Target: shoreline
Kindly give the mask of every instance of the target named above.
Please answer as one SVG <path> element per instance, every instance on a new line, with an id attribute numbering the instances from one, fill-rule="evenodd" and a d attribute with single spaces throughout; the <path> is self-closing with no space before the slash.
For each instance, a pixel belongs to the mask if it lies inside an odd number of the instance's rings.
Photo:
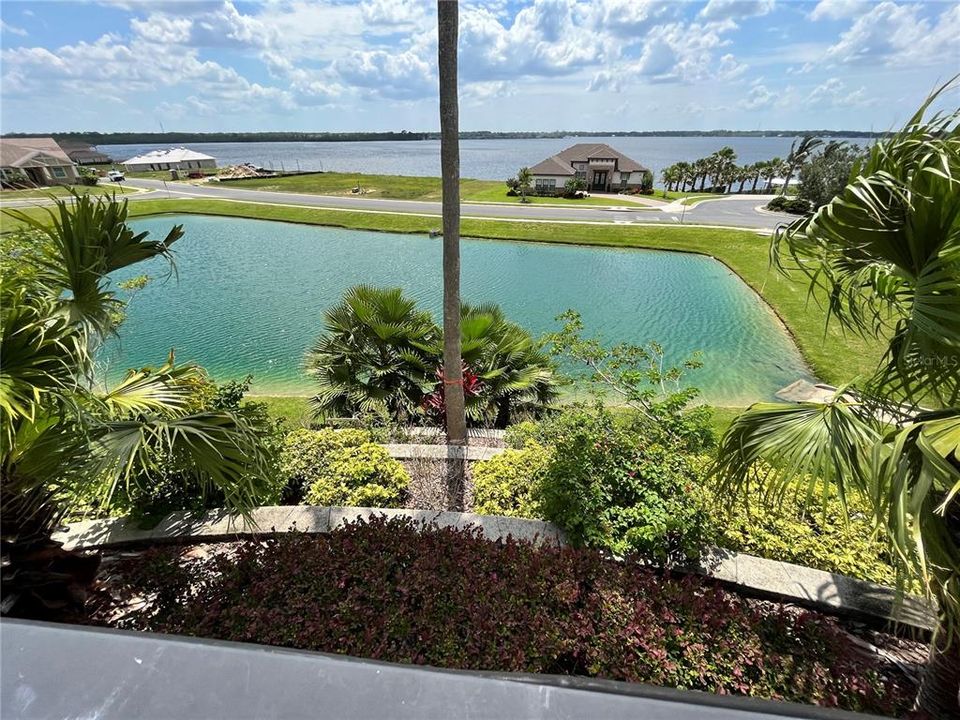
<path id="1" fill-rule="evenodd" d="M 754 230 L 704 226 L 633 223 L 629 225 L 463 218 L 461 236 L 475 239 L 692 253 L 717 260 L 749 287 L 774 316 L 796 346 L 811 376 L 832 384 L 847 381 L 853 376 L 873 371 L 881 353 L 882 343 L 846 335 L 836 327 L 825 328 L 826 312 L 808 292 L 805 284 L 787 279 L 769 266 L 769 237 Z M 428 234 L 440 218 L 402 213 L 392 214 L 290 205 L 263 204 L 215 199 L 157 199 L 129 204 L 130 219 L 177 214 L 233 217 L 404 234 Z"/>

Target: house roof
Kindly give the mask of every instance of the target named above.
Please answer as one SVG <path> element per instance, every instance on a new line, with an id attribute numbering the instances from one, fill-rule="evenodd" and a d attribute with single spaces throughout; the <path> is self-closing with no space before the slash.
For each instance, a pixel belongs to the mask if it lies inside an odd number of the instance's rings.
<path id="1" fill-rule="evenodd" d="M 531 174 L 536 175 L 573 175 L 576 173 L 569 162 L 564 162 L 557 154 L 550 157 L 530 168 Z"/>
<path id="2" fill-rule="evenodd" d="M 586 162 L 591 159 L 598 158 L 607 158 L 616 160 L 618 170 L 627 172 L 648 170 L 647 168 L 604 143 L 580 143 L 567 148 L 531 168 L 531 173 L 535 175 L 574 175 L 575 171 L 572 166 L 572 162 Z"/>
<path id="3" fill-rule="evenodd" d="M 0 139 L 0 164 L 4 167 L 28 167 L 74 165 L 72 161 L 53 138 L 44 137 L 42 138 L 30 138 Z"/>
<path id="4" fill-rule="evenodd" d="M 156 150 L 129 159 L 123 162 L 124 165 L 133 164 L 172 163 L 187 161 L 210 160 L 216 160 L 211 156 L 181 147 L 182 148 L 171 148 L 164 150 Z"/>

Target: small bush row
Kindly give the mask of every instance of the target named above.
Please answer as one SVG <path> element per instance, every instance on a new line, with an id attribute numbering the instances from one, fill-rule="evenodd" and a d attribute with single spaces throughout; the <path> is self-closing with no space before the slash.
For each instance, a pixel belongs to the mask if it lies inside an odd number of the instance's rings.
<path id="1" fill-rule="evenodd" d="M 904 710 L 909 692 L 899 677 L 886 674 L 877 657 L 861 654 L 834 620 L 817 614 L 744 599 L 700 578 L 677 578 L 604 558 L 597 552 L 554 547 L 536 548 L 525 542 L 489 542 L 471 530 L 434 528 L 421 532 L 411 521 L 377 519 L 349 525 L 325 536 L 286 535 L 276 539 L 240 544 L 235 552 L 191 561 L 178 550 L 161 547 L 120 565 L 124 594 L 155 598 L 151 604 L 127 617 L 121 624 L 136 629 L 325 651 L 397 662 L 466 669 L 584 675 L 722 693 L 764 697 L 891 714 Z"/>

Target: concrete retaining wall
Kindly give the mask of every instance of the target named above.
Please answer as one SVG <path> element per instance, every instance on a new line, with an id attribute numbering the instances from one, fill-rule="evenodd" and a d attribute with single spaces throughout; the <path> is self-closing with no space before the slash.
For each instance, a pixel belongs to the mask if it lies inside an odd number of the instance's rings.
<path id="1" fill-rule="evenodd" d="M 173 512 L 154 528 L 142 529 L 126 518 L 86 521 L 72 524 L 53 537 L 69 549 L 87 549 L 151 543 L 230 540 L 288 532 L 325 533 L 361 518 L 366 519 L 375 516 L 408 517 L 421 524 L 460 528 L 479 527 L 490 540 L 504 540 L 509 537 L 538 543 L 565 544 L 560 528 L 544 521 L 467 513 L 404 509 L 382 509 L 347 507 L 275 506 L 257 508 L 251 515 L 252 523 L 215 509 L 199 519 L 186 512 Z M 935 615 L 931 606 L 918 597 L 908 596 L 898 603 L 895 591 L 891 588 L 837 574 L 797 565 L 716 548 L 705 553 L 699 565 L 676 570 L 711 577 L 745 594 L 804 606 L 830 613 L 852 616 L 873 621 L 894 621 L 909 627 L 928 630 L 935 628 Z"/>

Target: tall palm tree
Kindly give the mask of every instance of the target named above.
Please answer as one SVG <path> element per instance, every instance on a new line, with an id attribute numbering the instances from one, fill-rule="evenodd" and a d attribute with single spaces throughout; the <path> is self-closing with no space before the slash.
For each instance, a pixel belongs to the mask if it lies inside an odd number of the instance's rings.
<path id="1" fill-rule="evenodd" d="M 677 170 L 675 165 L 671 165 L 661 169 L 661 179 L 663 186 L 666 191 L 671 191 L 677 175 Z"/>
<path id="2" fill-rule="evenodd" d="M 712 185 L 721 187 L 721 192 L 727 192 L 729 186 L 734 180 L 737 168 L 736 163 L 737 156 L 735 151 L 730 146 L 725 146 L 711 155 L 714 181 Z"/>
<path id="3" fill-rule="evenodd" d="M 780 157 L 776 157 L 765 163 L 762 172 L 762 176 L 765 182 L 764 192 L 768 193 L 772 191 L 772 181 L 783 171 L 783 161 Z"/>
<path id="4" fill-rule="evenodd" d="M 755 193 L 757 185 L 762 175 L 767 162 L 765 161 L 760 161 L 753 163 L 750 167 L 750 175 L 752 179 L 751 193 Z"/>
<path id="5" fill-rule="evenodd" d="M 460 223 L 459 168 L 458 71 L 458 0 L 438 0 L 438 51 L 442 189 L 443 241 L 443 272 L 444 288 L 443 311 L 444 346 L 443 374 L 445 387 L 446 429 L 448 444 L 465 446 L 467 439 L 461 351 L 460 312 L 460 249 L 459 245 Z"/>
<path id="6" fill-rule="evenodd" d="M 735 420 L 725 436 L 715 470 L 732 498 L 759 481 L 766 485 L 772 505 L 788 491 L 813 493 L 812 477 L 823 478 L 825 491 L 846 500 L 855 495 L 866 496 L 897 561 L 901 577 L 916 576 L 938 604 L 939 622 L 917 703 L 933 717 L 960 717 L 960 370 L 960 112 L 923 118 L 939 89 L 898 134 L 876 144 L 861 167 L 854 167 L 845 190 L 813 215 L 797 221 L 774 240 L 772 256 L 782 270 L 803 273 L 809 282 L 812 295 L 826 299 L 831 319 L 859 335 L 889 338 L 889 348 L 872 378 L 839 390 L 829 403 L 756 404 Z"/>
<path id="7" fill-rule="evenodd" d="M 306 357 L 307 370 L 319 384 L 313 403 L 317 413 L 347 417 L 366 413 L 388 417 L 393 421 L 404 422 L 417 412 L 424 395 L 430 390 L 435 364 L 434 355 L 426 348 L 442 343 L 441 335 L 429 313 L 417 310 L 415 301 L 404 296 L 399 288 L 385 289 L 362 285 L 348 289 L 341 302 L 325 312 L 324 331 Z"/>
<path id="8" fill-rule="evenodd" d="M 703 192 L 707 178 L 710 173 L 711 163 L 709 159 L 705 158 L 697 159 L 693 164 L 694 180 L 694 185 L 697 178 L 699 178 L 701 183 L 699 190 Z M 695 189 L 693 186 L 691 189 Z"/>
<path id="9" fill-rule="evenodd" d="M 172 262 L 170 246 L 184 234 L 177 225 L 160 241 L 127 227 L 127 202 L 73 196 L 71 205 L 57 199 L 45 222 L 12 210 L 6 212 L 34 230 L 28 255 L 17 259 L 17 271 L 5 274 L 0 290 L 0 469 L 0 501 L 2 505 L 3 613 L 35 616 L 82 605 L 82 584 L 92 581 L 98 561 L 62 551 L 49 537 L 64 514 L 62 498 L 66 492 L 102 488 L 106 502 L 120 484 L 148 483 L 158 475 L 158 458 L 176 457 L 204 489 L 222 490 L 229 508 L 245 514 L 263 497 L 270 474 L 268 455 L 256 431 L 241 415 L 224 411 L 192 411 L 194 392 L 202 371 L 191 365 L 175 366 L 172 355 L 158 368 L 132 371 L 116 386 L 100 392 L 95 384 L 94 358 L 103 341 L 115 332 L 121 303 L 112 290 L 108 274 L 154 257 Z"/>
<path id="10" fill-rule="evenodd" d="M 810 158 L 816 148 L 824 143 L 821 139 L 811 136 L 805 136 L 791 143 L 791 148 L 786 160 L 786 172 L 785 181 L 781 191 L 781 195 L 786 194 L 788 188 L 791 180 L 799 167 Z"/>

